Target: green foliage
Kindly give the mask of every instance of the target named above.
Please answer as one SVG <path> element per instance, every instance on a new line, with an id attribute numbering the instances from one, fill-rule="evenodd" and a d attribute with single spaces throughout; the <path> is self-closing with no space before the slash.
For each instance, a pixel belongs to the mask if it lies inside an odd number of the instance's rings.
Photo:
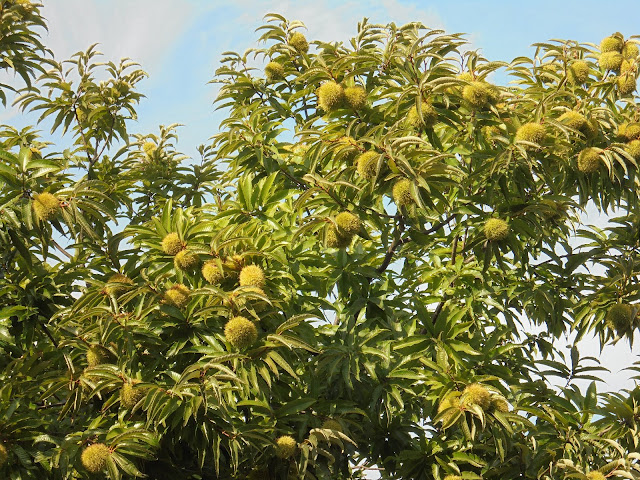
<path id="1" fill-rule="evenodd" d="M 4 0 L 0 9 L 0 31 L 4 33 L 0 38 L 0 50 L 2 54 L 0 60 L 0 71 L 19 75 L 27 86 L 31 86 L 34 76 L 44 72 L 48 62 L 43 56 L 52 53 L 41 43 L 41 34 L 46 32 L 46 24 L 40 13 L 41 3 L 22 0 Z M 7 103 L 7 91 L 15 91 L 15 87 L 7 84 L 0 83 L 0 100 L 5 107 Z"/>
<path id="2" fill-rule="evenodd" d="M 259 48 L 225 55 L 213 81 L 221 86 L 217 102 L 228 114 L 209 144 L 198 147 L 199 159 L 187 162 L 177 148 L 177 125 L 161 126 L 157 133 L 130 134 L 145 73 L 133 61 L 100 62 L 95 45 L 63 62 L 47 60 L 34 28 L 45 24 L 35 3 L 7 1 L 0 22 L 19 40 L 0 39 L 4 59 L 25 58 L 10 65 L 28 84 L 15 101 L 72 139 L 73 147 L 59 154 L 32 129 L 0 128 L 0 378 L 0 474 L 15 479 L 133 478 L 176 479 L 244 478 L 357 479 L 374 467 L 384 479 L 489 479 L 640 478 L 640 391 L 599 394 L 595 386 L 603 367 L 576 348 L 560 349 L 557 341 L 572 331 L 578 340 L 593 332 L 602 343 L 633 341 L 638 329 L 640 221 L 637 160 L 640 129 L 636 99 L 623 77 L 637 72 L 620 61 L 621 76 L 613 75 L 602 59 L 634 59 L 634 42 L 615 35 L 600 46 L 558 40 L 536 44 L 534 58 L 520 57 L 509 63 L 487 60 L 467 46 L 463 37 L 419 25 L 373 25 L 364 20 L 349 43 L 308 42 L 297 23 L 271 13 L 261 31 Z M 616 216 L 605 229 L 583 225 L 580 213 L 588 207 Z M 486 79 L 500 68 L 509 76 L 509 87 L 489 84 Z M 248 67 L 249 57 L 265 60 L 265 70 Z"/>

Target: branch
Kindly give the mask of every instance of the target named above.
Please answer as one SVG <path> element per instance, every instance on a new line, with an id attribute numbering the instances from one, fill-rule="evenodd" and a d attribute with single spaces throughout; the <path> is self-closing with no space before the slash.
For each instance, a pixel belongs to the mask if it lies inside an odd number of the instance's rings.
<path id="1" fill-rule="evenodd" d="M 62 253 L 69 259 L 73 259 L 73 256 L 70 254 L 53 239 L 50 239 L 50 241 L 54 246 L 54 247 Z"/>
<path id="2" fill-rule="evenodd" d="M 288 178 L 293 182 L 297 184 L 299 188 L 304 189 L 302 190 L 307 190 L 309 187 L 305 182 L 299 179 L 298 179 L 285 170 L 285 168 L 281 166 L 279 166 L 279 170 Z"/>
<path id="3" fill-rule="evenodd" d="M 58 343 L 52 335 L 50 331 L 48 329 L 46 325 L 42 322 L 41 321 L 41 326 L 47 336 L 51 341 L 56 349 L 60 346 L 59 345 Z"/>
<path id="4" fill-rule="evenodd" d="M 396 249 L 400 246 L 411 241 L 409 237 L 402 239 L 398 235 L 393 241 L 388 248 L 384 259 L 382 263 L 376 270 L 379 273 L 383 273 L 388 267 L 391 262 Z"/>
<path id="5" fill-rule="evenodd" d="M 344 209 L 346 208 L 346 204 L 341 200 L 331 191 L 327 188 L 326 188 L 318 182 L 314 182 L 314 186 L 318 188 L 319 188 L 333 199 L 340 207 Z"/>
<path id="6" fill-rule="evenodd" d="M 433 233 L 440 229 L 449 223 L 455 218 L 455 214 L 451 214 L 445 219 L 435 224 L 427 230 L 421 233 L 425 234 L 428 234 Z"/>
<path id="7" fill-rule="evenodd" d="M 437 306 L 432 317 L 432 324 L 435 324 L 443 308 L 444 304 L 448 299 L 448 295 L 446 294 L 445 294 L 440 302 Z"/>
<path id="8" fill-rule="evenodd" d="M 391 244 L 388 249 L 382 264 L 377 268 L 377 273 L 383 273 L 387 269 L 393 258 L 393 256 L 397 248 L 411 241 L 409 237 L 402 239 L 400 238 L 402 231 L 401 231 Z M 433 233 L 440 229 L 450 222 L 455 216 L 451 213 L 445 220 L 438 222 L 431 227 L 427 230 L 421 233 L 426 234 Z"/>
<path id="9" fill-rule="evenodd" d="M 53 408 L 65 405 L 68 402 L 64 401 L 62 401 L 60 402 L 48 404 L 40 405 L 36 408 L 39 410 L 51 408 Z"/>
<path id="10" fill-rule="evenodd" d="M 94 166 L 96 162 L 100 159 L 112 137 L 113 132 L 116 120 L 115 115 L 110 112 L 111 116 L 111 122 L 108 134 L 104 144 L 98 153 L 98 140 L 96 137 L 96 151 L 94 157 L 90 162 L 89 168 Z"/>
<path id="11" fill-rule="evenodd" d="M 77 98 L 73 103 L 72 107 L 74 110 L 74 116 L 80 132 L 84 144 L 85 150 L 86 155 L 87 153 L 87 160 L 91 163 L 91 159 L 89 154 L 90 144 L 87 140 L 82 126 L 78 115 L 77 104 L 76 105 Z"/>

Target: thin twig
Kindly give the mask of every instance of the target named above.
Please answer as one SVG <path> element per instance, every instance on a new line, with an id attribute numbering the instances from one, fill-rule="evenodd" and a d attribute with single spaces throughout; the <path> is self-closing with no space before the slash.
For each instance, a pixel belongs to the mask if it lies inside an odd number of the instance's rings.
<path id="1" fill-rule="evenodd" d="M 104 152 L 111 139 L 113 132 L 115 124 L 115 114 L 111 114 L 111 123 L 107 137 L 104 144 L 98 153 L 98 141 L 96 137 L 96 152 L 93 159 L 90 162 L 89 168 L 93 167 L 96 162 L 97 162 Z"/>
<path id="2" fill-rule="evenodd" d="M 388 267 L 391 262 L 396 249 L 401 245 L 409 242 L 410 238 L 401 239 L 400 237 L 396 237 L 393 241 L 388 248 L 383 261 L 381 265 L 377 269 L 377 273 L 383 273 Z"/>
<path id="3" fill-rule="evenodd" d="M 69 259 L 73 259 L 73 256 L 70 254 L 61 246 L 53 239 L 50 239 L 50 241 L 54 246 L 54 247 L 62 253 Z"/>
<path id="4" fill-rule="evenodd" d="M 66 401 L 61 401 L 63 402 L 59 402 L 45 405 L 41 405 L 36 408 L 39 410 L 44 409 L 53 408 L 65 405 L 66 403 Z"/>
<path id="5" fill-rule="evenodd" d="M 49 338 L 57 350 L 58 346 L 58 343 L 53 336 L 44 323 L 41 323 L 41 327 L 42 327 L 45 333 Z"/>

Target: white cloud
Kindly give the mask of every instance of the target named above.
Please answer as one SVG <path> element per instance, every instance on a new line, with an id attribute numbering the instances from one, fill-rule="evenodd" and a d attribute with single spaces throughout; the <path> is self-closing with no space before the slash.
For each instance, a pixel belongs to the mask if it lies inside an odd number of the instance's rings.
<path id="1" fill-rule="evenodd" d="M 20 110 L 15 106 L 11 106 L 10 103 L 12 99 L 10 92 L 6 92 L 8 98 L 8 102 L 9 106 L 0 110 L 0 124 L 8 124 L 10 120 L 14 119 L 14 118 L 20 114 Z"/>
<path id="2" fill-rule="evenodd" d="M 152 71 L 159 67 L 167 53 L 195 15 L 195 7 L 189 2 L 179 2 L 171 0 L 110 0 L 106 2 L 95 0 L 62 0 L 46 4 L 42 12 L 48 22 L 49 34 L 45 39 L 47 46 L 53 50 L 58 60 L 64 59 L 96 42 L 100 43 L 98 50 L 105 54 L 105 60 L 117 61 L 123 57 L 129 57 L 140 63 L 145 70 Z"/>
<path id="3" fill-rule="evenodd" d="M 403 24 L 415 21 L 420 22 L 431 28 L 440 29 L 445 26 L 443 21 L 432 7 L 429 8 L 415 4 L 407 4 L 403 3 L 398 0 L 382 0 L 381 4 L 384 6 L 384 11 L 381 12 L 382 20 L 387 19 Z"/>
<path id="4" fill-rule="evenodd" d="M 630 378 L 635 374 L 627 369 L 632 366 L 637 359 L 640 352 L 637 343 L 632 349 L 626 339 L 619 341 L 616 345 L 609 344 L 604 347 L 601 353 L 598 338 L 592 337 L 583 339 L 578 346 L 583 356 L 589 355 L 598 358 L 602 365 L 611 371 L 594 374 L 600 377 L 605 384 L 598 386 L 599 391 L 618 392 L 624 389 L 633 389 L 638 382 Z M 585 389 L 587 385 L 582 385 Z"/>

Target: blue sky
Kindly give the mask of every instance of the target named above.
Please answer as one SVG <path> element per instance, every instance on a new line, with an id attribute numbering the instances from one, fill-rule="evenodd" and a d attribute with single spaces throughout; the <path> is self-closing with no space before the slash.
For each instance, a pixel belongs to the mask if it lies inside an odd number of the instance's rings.
<path id="1" fill-rule="evenodd" d="M 429 27 L 467 33 L 473 48 L 480 48 L 487 59 L 508 61 L 520 55 L 531 56 L 535 50 L 529 45 L 553 38 L 561 38 L 596 43 L 613 32 L 620 31 L 627 37 L 640 32 L 640 0 L 619 0 L 609 8 L 604 1 L 547 0 L 529 1 L 421 1 L 399 0 L 358 1 L 316 0 L 310 1 L 220 0 L 45 0 L 44 14 L 49 23 L 49 33 L 45 40 L 60 61 L 98 41 L 105 60 L 115 60 L 127 55 L 141 64 L 151 77 L 138 85 L 146 96 L 139 107 L 139 121 L 130 125 L 130 133 L 156 133 L 158 124 L 182 123 L 178 150 L 196 157 L 196 147 L 215 134 L 223 113 L 214 111 L 215 85 L 209 85 L 222 53 L 229 50 L 241 52 L 255 45 L 258 35 L 254 30 L 263 23 L 263 14 L 274 11 L 306 23 L 308 40 L 346 40 L 355 33 L 357 22 L 366 16 L 376 23 L 420 21 Z M 603 362 L 615 371 L 635 361 L 630 351 L 622 342 L 618 346 L 606 348 L 602 356 Z M 0 111 L 0 122 L 20 126 L 33 124 L 33 117 L 22 117 L 14 108 Z M 610 390 L 629 386 L 627 372 L 607 376 Z M 587 342 L 589 353 L 600 357 L 595 342 Z M 59 152 L 68 145 L 70 139 L 56 139 Z"/>

